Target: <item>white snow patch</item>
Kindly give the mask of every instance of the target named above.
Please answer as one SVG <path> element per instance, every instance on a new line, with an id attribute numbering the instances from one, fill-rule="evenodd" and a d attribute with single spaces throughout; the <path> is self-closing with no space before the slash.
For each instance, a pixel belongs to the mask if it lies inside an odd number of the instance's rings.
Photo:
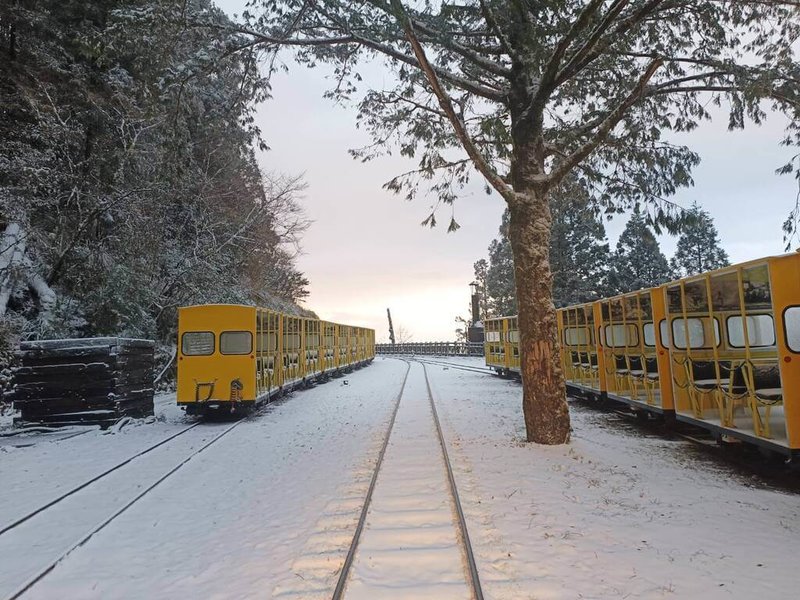
<path id="1" fill-rule="evenodd" d="M 354 524 L 361 506 L 359 499 L 345 506 L 333 506 L 349 487 L 352 498 L 363 498 L 365 461 L 373 461 L 405 370 L 403 362 L 376 360 L 373 365 L 349 375 L 347 387 L 338 379 L 275 403 L 203 452 L 71 555 L 26 594 L 26 598 L 264 598 L 281 579 L 292 576 L 292 565 L 315 536 L 319 536 L 318 523 L 324 514 Z M 150 426 L 126 427 L 116 435 L 104 436 L 89 434 L 61 443 L 18 449 L 9 455 L 15 464 L 0 461 L 0 481 L 14 480 L 13 493 L 0 495 L 0 522 L 4 523 L 107 466 L 182 425 L 165 421 Z M 1 556 L 5 581 L 20 585 L 31 563 L 18 557 L 42 553 L 41 564 L 69 538 L 73 542 L 107 515 L 188 455 L 202 440 L 191 435 L 207 427 L 202 425 L 147 457 L 122 468 L 114 480 L 96 488 L 92 494 L 80 492 L 63 510 L 63 523 L 44 546 L 26 548 L 22 540 Z M 38 526 L 32 519 L 26 540 L 46 540 L 53 519 L 43 519 Z M 332 574 L 340 567 L 346 552 L 333 557 Z M 335 578 L 322 581 L 332 591 Z M 12 591 L 3 585 L 0 597 Z M 164 396 L 155 401 L 163 410 Z M 216 426 L 210 425 L 204 440 Z"/>
<path id="2" fill-rule="evenodd" d="M 535 598 L 539 600 L 571 598 L 790 598 L 796 594 L 797 581 L 794 565 L 798 544 L 800 500 L 796 495 L 752 486 L 751 482 L 697 454 L 689 443 L 648 436 L 621 423 L 608 424 L 614 417 L 576 404 L 572 404 L 573 441 L 569 446 L 548 447 L 525 443 L 521 407 L 522 389 L 518 383 L 484 375 L 428 365 L 445 433 L 449 438 L 456 477 L 481 570 L 486 573 L 490 567 L 507 574 L 506 579 L 483 579 L 487 597 L 500 599 Z"/>

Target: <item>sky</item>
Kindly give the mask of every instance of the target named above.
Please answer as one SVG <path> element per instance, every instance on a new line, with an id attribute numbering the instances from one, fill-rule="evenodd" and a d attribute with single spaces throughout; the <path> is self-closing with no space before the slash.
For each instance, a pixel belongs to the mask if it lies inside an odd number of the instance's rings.
<path id="1" fill-rule="evenodd" d="M 325 67 L 310 70 L 290 63 L 288 73 L 273 78 L 272 99 L 259 106 L 256 119 L 271 150 L 259 153 L 259 163 L 264 171 L 303 176 L 307 186 L 301 203 L 312 225 L 304 235 L 298 265 L 312 283 L 306 305 L 323 319 L 375 328 L 377 341 L 388 341 L 387 307 L 391 309 L 396 331 L 400 326 L 416 341 L 453 340 L 456 316 L 467 316 L 474 261 L 487 257 L 490 241 L 497 236 L 504 204 L 498 194 L 486 195 L 479 177 L 462 193 L 455 206 L 455 216 L 462 229 L 448 234 L 449 208 L 436 213 L 440 225 L 433 229 L 420 226 L 436 199 L 420 196 L 410 202 L 381 188 L 392 177 L 415 166 L 397 155 L 362 163 L 350 157 L 347 151 L 370 142 L 366 133 L 356 128 L 356 108 L 339 106 L 322 96 L 328 87 Z M 780 115 L 770 117 L 762 126 L 748 124 L 744 131 L 728 132 L 725 117 L 703 125 L 692 133 L 670 138 L 699 152 L 703 162 L 693 171 L 695 186 L 681 191 L 672 199 L 685 207 L 696 201 L 713 216 L 723 244 L 733 263 L 784 252 L 781 225 L 793 206 L 799 189 L 791 176 L 777 176 L 774 171 L 791 157 L 789 150 L 778 145 L 786 120 Z M 612 249 L 628 218 L 623 215 L 605 225 Z M 217 4 L 230 14 L 242 12 L 242 0 L 217 0 Z M 660 235 L 662 251 L 670 258 L 678 238 Z M 372 68 L 373 83 L 381 84 L 379 66 Z"/>

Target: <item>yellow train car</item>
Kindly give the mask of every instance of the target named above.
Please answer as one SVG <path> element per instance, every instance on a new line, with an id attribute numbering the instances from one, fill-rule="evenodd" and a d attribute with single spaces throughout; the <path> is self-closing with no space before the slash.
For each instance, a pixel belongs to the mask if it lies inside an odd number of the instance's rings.
<path id="1" fill-rule="evenodd" d="M 800 455 L 800 254 L 796 253 L 755 260 L 623 295 L 559 309 L 558 320 L 561 361 L 570 392 L 590 398 L 606 398 L 629 404 L 635 411 L 656 413 L 706 429 L 720 439 L 745 441 L 789 455 Z M 519 373 L 519 350 L 515 316 L 486 320 L 485 364 L 502 374 Z"/>
<path id="2" fill-rule="evenodd" d="M 519 374 L 519 353 L 517 321 L 515 316 L 484 319 L 484 352 L 487 365 L 498 373 L 505 376 L 515 373 Z"/>
<path id="3" fill-rule="evenodd" d="M 663 338 L 668 338 L 676 419 L 707 428 L 719 435 L 752 442 L 788 453 L 800 453 L 800 254 L 795 253 L 756 260 L 673 282 L 664 286 L 666 316 L 659 324 Z"/>
<path id="4" fill-rule="evenodd" d="M 331 323 L 315 319 L 283 314 L 272 310 L 240 305 L 199 305 L 180 308 L 178 320 L 178 350 L 177 403 L 189 414 L 202 414 L 211 409 L 245 409 L 299 386 L 367 364 L 374 359 L 374 331 Z M 361 331 L 362 346 L 358 347 L 358 338 L 349 334 L 354 328 Z"/>
<path id="5" fill-rule="evenodd" d="M 651 288 L 607 299 L 594 303 L 598 327 L 596 327 L 601 367 L 601 388 L 608 397 L 628 404 L 636 409 L 671 415 L 674 409 L 671 381 L 670 363 L 668 355 L 669 349 L 662 338 L 662 329 L 656 325 L 664 320 L 664 288 Z"/>

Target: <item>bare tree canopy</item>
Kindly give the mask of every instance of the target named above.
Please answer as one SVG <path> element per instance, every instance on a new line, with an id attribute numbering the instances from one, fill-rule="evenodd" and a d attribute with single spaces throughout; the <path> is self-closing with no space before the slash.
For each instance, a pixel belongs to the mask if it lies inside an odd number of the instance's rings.
<path id="1" fill-rule="evenodd" d="M 549 261 L 550 190 L 572 172 L 600 207 L 610 213 L 641 205 L 651 225 L 673 227 L 680 213 L 668 199 L 679 187 L 692 185 L 691 171 L 700 159 L 691 149 L 669 142 L 668 131 L 689 132 L 714 114 L 726 112 L 731 129 L 762 121 L 771 110 L 790 116 L 783 144 L 795 147 L 800 139 L 800 69 L 793 48 L 800 32 L 798 1 L 594 0 L 579 1 L 485 0 L 404 3 L 396 0 L 253 0 L 243 23 L 230 29 L 243 48 L 259 47 L 270 53 L 293 47 L 297 61 L 313 66 L 321 61 L 333 65 L 335 76 L 329 95 L 336 100 L 354 99 L 360 80 L 359 67 L 381 57 L 395 75 L 390 88 L 369 90 L 358 96 L 360 122 L 372 135 L 374 143 L 353 153 L 365 161 L 398 145 L 403 155 L 417 159 L 419 168 L 388 181 L 387 188 L 413 198 L 420 184 L 433 189 L 443 203 L 452 203 L 475 169 L 508 203 L 519 312 L 526 426 L 529 440 L 553 444 L 569 440 L 569 420 L 559 354 Z M 792 159 L 788 151 L 786 171 L 791 172 Z"/>

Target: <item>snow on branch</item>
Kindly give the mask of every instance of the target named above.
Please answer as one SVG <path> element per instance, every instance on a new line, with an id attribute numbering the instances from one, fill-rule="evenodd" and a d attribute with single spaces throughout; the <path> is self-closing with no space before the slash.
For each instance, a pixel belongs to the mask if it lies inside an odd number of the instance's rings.
<path id="1" fill-rule="evenodd" d="M 35 294 L 40 304 L 42 319 L 47 320 L 55 307 L 57 298 L 55 293 L 42 276 L 37 273 L 27 253 L 26 239 L 20 223 L 12 222 L 7 225 L 0 241 L 0 296 L 0 317 L 5 316 L 11 296 L 18 290 L 20 282 L 25 283 Z"/>
<path id="2" fill-rule="evenodd" d="M 591 139 L 586 142 L 571 154 L 557 163 L 550 173 L 541 177 L 549 183 L 557 183 L 605 140 L 607 136 L 622 118 L 630 107 L 643 96 L 647 84 L 664 61 L 655 58 L 647 67 L 636 85 L 622 102 L 613 110 L 609 114 L 599 126 Z"/>
<path id="3" fill-rule="evenodd" d="M 434 92 L 442 110 L 447 116 L 454 129 L 457 136 L 477 169 L 487 180 L 493 188 L 505 198 L 513 197 L 513 190 L 500 176 L 484 157 L 470 136 L 464 123 L 455 111 L 450 97 L 442 87 L 435 70 L 431 65 L 414 30 L 414 27 L 400 0 L 391 0 L 396 16 L 404 30 L 418 62 Z"/>

